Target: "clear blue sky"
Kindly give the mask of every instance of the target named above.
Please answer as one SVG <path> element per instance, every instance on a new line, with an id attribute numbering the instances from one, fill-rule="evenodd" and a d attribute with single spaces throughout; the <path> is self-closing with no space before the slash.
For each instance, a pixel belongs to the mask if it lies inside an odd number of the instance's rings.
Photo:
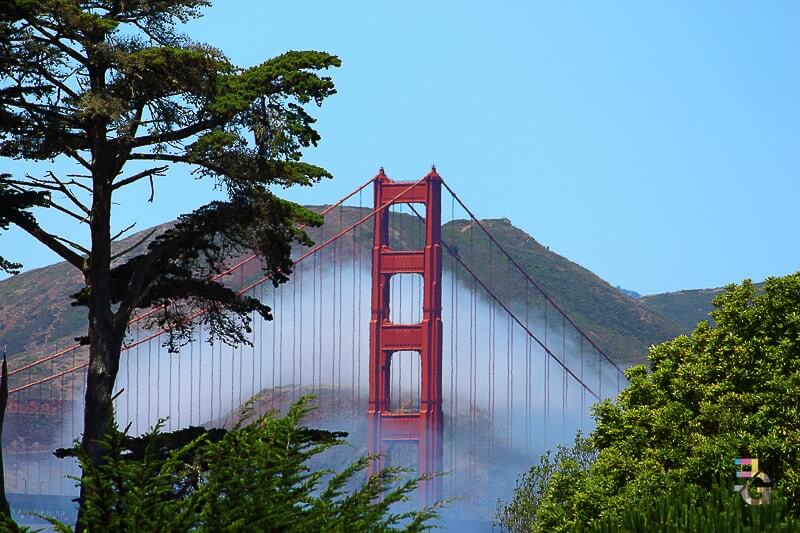
<path id="1" fill-rule="evenodd" d="M 340 91 L 317 112 L 323 143 L 306 158 L 333 171 L 335 180 L 310 189 L 286 192 L 290 198 L 307 203 L 331 202 L 385 166 L 392 178 L 409 179 L 423 176 L 432 162 L 481 217 L 506 217 L 553 250 L 590 269 L 613 284 L 646 293 L 715 286 L 749 277 L 756 279 L 800 270 L 800 2 L 496 2 L 444 1 L 282 2 L 218 0 L 206 17 L 189 25 L 192 36 L 221 48 L 239 65 L 250 65 L 288 49 L 321 49 L 340 55 L 344 65 L 332 73 Z M 153 205 L 141 206 L 149 191 L 142 189 L 122 200 L 114 219 L 117 226 L 139 219 L 138 229 L 169 219 L 210 199 L 215 193 L 180 170 L 165 180 Z M 24 260 L 27 268 L 49 263 L 54 259 L 16 232 L 0 237 L 3 254 Z"/>

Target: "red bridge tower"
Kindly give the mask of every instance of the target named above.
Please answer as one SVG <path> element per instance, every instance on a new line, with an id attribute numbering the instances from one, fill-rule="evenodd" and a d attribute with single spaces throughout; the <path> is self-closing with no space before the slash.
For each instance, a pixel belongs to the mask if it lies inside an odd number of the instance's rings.
<path id="1" fill-rule="evenodd" d="M 368 450 L 383 456 L 372 466 L 371 471 L 382 468 L 391 443 L 412 442 L 417 444 L 419 474 L 439 473 L 442 468 L 442 440 L 443 420 L 442 397 L 442 309 L 441 286 L 442 264 L 441 225 L 441 179 L 434 168 L 419 182 L 396 182 L 389 179 L 381 169 L 374 182 L 374 206 L 379 212 L 374 219 L 374 238 L 372 260 L 372 301 L 370 326 L 369 409 Z M 393 354 L 402 351 L 419 352 L 421 374 L 419 412 L 392 412 L 390 402 L 390 373 Z M 425 205 L 425 245 L 422 250 L 404 251 L 393 250 L 389 244 L 389 205 L 404 203 Z M 423 280 L 423 298 L 422 321 L 416 324 L 397 324 L 390 321 L 390 279 L 394 274 L 421 273 Z M 441 482 L 439 477 L 421 482 L 419 489 L 419 505 L 428 505 L 441 498 Z"/>

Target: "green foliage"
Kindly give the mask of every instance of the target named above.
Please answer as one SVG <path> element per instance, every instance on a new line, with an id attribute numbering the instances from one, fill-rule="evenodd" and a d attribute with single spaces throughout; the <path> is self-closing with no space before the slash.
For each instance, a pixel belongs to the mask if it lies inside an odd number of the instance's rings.
<path id="1" fill-rule="evenodd" d="M 178 340 L 188 332 L 187 316 L 202 307 L 211 332 L 228 343 L 243 342 L 253 311 L 269 318 L 269 308 L 207 279 L 223 270 L 232 249 L 251 249 L 261 254 L 265 272 L 277 283 L 285 281 L 291 269 L 291 243 L 310 243 L 299 225 L 320 225 L 320 216 L 273 195 L 271 186 L 310 185 L 330 175 L 326 170 L 301 160 L 303 149 L 316 145 L 321 139 L 304 105 L 319 104 L 335 93 L 333 81 L 319 72 L 341 64 L 337 57 L 320 51 L 290 51 L 248 68 L 237 67 L 219 50 L 174 31 L 176 24 L 200 16 L 200 9 L 211 4 L 206 0 L 153 1 L 9 0 L 0 9 L 0 157 L 38 161 L 69 158 L 77 169 L 69 179 L 55 175 L 16 177 L 0 173 L 0 231 L 15 223 L 69 262 L 86 277 L 86 288 L 74 303 L 91 307 L 94 315 L 111 314 L 116 331 L 105 344 L 116 345 L 134 309 L 169 303 L 151 325 L 176 327 Z M 166 174 L 172 164 L 189 164 L 198 176 L 212 178 L 228 190 L 230 199 L 206 205 L 182 217 L 173 230 L 135 255 L 121 258 L 108 254 L 112 198 L 120 188 L 148 179 L 155 195 L 154 180 Z M 91 246 L 86 248 L 44 230 L 29 212 L 34 206 L 51 207 L 72 218 L 90 221 Z M 90 287 L 103 287 L 111 276 L 110 298 L 92 302 Z M 14 272 L 20 266 L 0 257 L 0 269 Z M 115 258 L 115 271 L 107 272 Z"/>
<path id="2" fill-rule="evenodd" d="M 587 525 L 601 517 L 616 520 L 632 502 L 647 501 L 667 491 L 690 485 L 710 489 L 714 479 L 735 480 L 733 458 L 758 457 L 760 467 L 786 496 L 792 515 L 800 513 L 800 332 L 800 272 L 783 278 L 770 278 L 759 292 L 749 281 L 729 286 L 714 300 L 716 328 L 702 321 L 690 337 L 682 336 L 652 348 L 649 354 L 650 370 L 640 364 L 625 371 L 630 383 L 614 402 L 607 400 L 592 407 L 597 424 L 588 442 L 597 452 L 596 459 L 570 494 L 544 488 L 538 501 L 518 489 L 512 508 L 532 507 L 528 514 L 540 517 L 552 504 L 558 506 L 560 514 L 547 515 L 552 520 L 536 526 L 552 532 Z M 556 465 L 555 469 L 569 471 L 568 463 Z"/>
<path id="3" fill-rule="evenodd" d="M 739 493 L 731 490 L 729 486 L 717 484 L 709 491 L 693 486 L 679 487 L 652 500 L 631 502 L 618 518 L 604 518 L 583 532 L 592 533 L 750 533 L 773 532 L 791 533 L 800 530 L 800 521 L 788 514 L 786 501 L 779 493 L 773 493 L 770 505 L 752 506 L 746 504 Z"/>
<path id="4" fill-rule="evenodd" d="M 588 475 L 588 470 L 598 454 L 585 438 L 578 433 L 572 446 L 559 445 L 553 459 L 549 450 L 540 457 L 539 464 L 534 465 L 518 479 L 512 502 L 498 502 L 495 525 L 512 532 L 537 532 L 551 531 L 553 526 L 564 521 L 564 503 L 570 500 Z"/>
<path id="5" fill-rule="evenodd" d="M 90 486 L 79 526 L 88 531 L 140 532 L 147 531 L 171 532 L 266 531 L 296 532 L 317 531 L 339 532 L 350 531 L 425 531 L 436 514 L 434 509 L 394 514 L 389 507 L 406 499 L 419 483 L 417 479 L 403 479 L 403 471 L 389 469 L 374 475 L 354 489 L 350 489 L 356 476 L 363 475 L 370 458 L 364 457 L 340 472 L 309 470 L 308 460 L 341 443 L 341 435 L 302 427 L 299 422 L 308 412 L 308 396 L 293 405 L 285 418 L 269 413 L 246 425 L 242 424 L 212 439 L 206 434 L 164 453 L 164 440 L 157 430 L 147 437 L 145 449 L 131 453 L 132 440 L 114 428 L 105 437 L 103 447 L 108 452 L 101 464 L 94 464 L 79 447 L 75 450 L 85 471 L 81 482 Z M 52 521 L 59 531 L 72 531 L 71 527 Z"/>
<path id="6" fill-rule="evenodd" d="M 276 285 L 287 280 L 293 266 L 290 255 L 293 243 L 308 245 L 311 241 L 301 227 L 320 225 L 319 215 L 274 195 L 272 188 L 313 184 L 331 175 L 324 169 L 301 160 L 303 150 L 317 144 L 320 138 L 306 104 L 320 104 L 335 92 L 334 83 L 321 71 L 341 65 L 337 57 L 321 51 L 290 51 L 248 68 L 237 67 L 219 50 L 179 33 L 175 27 L 199 15 L 209 0 L 9 0 L 0 3 L 0 156 L 35 163 L 24 177 L 0 174 L 0 232 L 15 224 L 80 272 L 84 288 L 74 295 L 74 305 L 87 307 L 88 331 L 78 340 L 90 346 L 86 391 L 83 448 L 93 466 L 101 468 L 102 438 L 112 420 L 111 395 L 119 368 L 120 350 L 135 310 L 158 307 L 143 328 L 168 328 L 170 349 L 189 339 L 192 318 L 199 313 L 212 337 L 230 344 L 245 343 L 255 312 L 271 320 L 270 308 L 254 298 L 235 292 L 218 278 L 232 254 L 252 250 L 261 257 L 264 272 Z M 175 164 L 187 165 L 199 178 L 209 178 L 228 192 L 226 201 L 213 202 L 180 217 L 176 225 L 144 246 L 152 233 L 123 251 L 113 252 L 112 211 L 121 190 L 147 179 L 152 202 L 158 180 Z M 43 206 L 84 225 L 85 235 L 74 240 L 42 226 L 30 211 Z M 70 167 L 60 176 L 41 167 L 56 160 Z M 82 485 L 80 517 L 89 492 L 105 489 L 87 482 Z M 14 272 L 20 266 L 0 256 L 0 270 Z"/>

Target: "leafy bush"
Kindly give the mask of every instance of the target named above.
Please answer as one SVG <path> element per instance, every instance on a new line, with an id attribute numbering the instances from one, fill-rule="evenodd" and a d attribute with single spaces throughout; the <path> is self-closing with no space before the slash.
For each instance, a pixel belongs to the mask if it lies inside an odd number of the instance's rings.
<path id="1" fill-rule="evenodd" d="M 745 503 L 738 492 L 732 491 L 730 486 L 716 484 L 710 492 L 691 484 L 649 501 L 635 502 L 617 518 L 608 518 L 598 521 L 594 526 L 584 530 L 588 533 L 740 533 L 784 532 L 789 533 L 800 531 L 800 521 L 790 516 L 787 511 L 787 502 L 778 494 L 773 493 L 770 505 L 752 506 Z"/>
<path id="2" fill-rule="evenodd" d="M 435 508 L 399 513 L 391 512 L 392 505 L 407 499 L 420 480 L 404 478 L 404 471 L 390 468 L 372 476 L 354 491 L 347 488 L 368 465 L 370 457 L 363 457 L 340 472 L 310 470 L 306 464 L 309 459 L 342 442 L 338 434 L 304 428 L 298 423 L 309 412 L 307 396 L 293 405 L 285 418 L 267 414 L 246 425 L 242 424 L 212 440 L 207 433 L 185 445 L 165 451 L 160 445 L 158 429 L 146 439 L 147 444 L 141 457 L 130 448 L 131 439 L 115 428 L 106 435 L 102 445 L 107 452 L 103 465 L 95 466 L 78 447 L 75 451 L 84 470 L 83 483 L 90 484 L 89 496 L 83 507 L 80 526 L 91 532 L 163 532 L 278 531 L 282 532 L 397 531 L 415 532 L 430 529 L 429 521 L 435 517 Z M 72 527 L 51 521 L 59 532 L 72 532 Z"/>
<path id="3" fill-rule="evenodd" d="M 651 348 L 648 356 L 650 368 L 640 364 L 625 371 L 630 383 L 614 401 L 607 400 L 592 407 L 596 425 L 587 445 L 596 452 L 596 460 L 577 475 L 570 460 L 579 450 L 565 451 L 554 465 L 543 464 L 554 473 L 542 478 L 531 492 L 524 477 L 512 501 L 497 514 L 503 526 L 516 531 L 514 524 L 535 518 L 531 531 L 566 531 L 588 527 L 599 519 L 618 520 L 634 502 L 648 501 L 691 485 L 710 490 L 715 479 L 734 479 L 734 457 L 755 457 L 776 486 L 786 495 L 789 512 L 796 517 L 800 511 L 800 272 L 783 278 L 770 278 L 758 292 L 749 281 L 729 286 L 715 299 L 712 314 L 716 327 L 701 321 L 690 337 L 682 336 Z M 575 485 L 563 488 L 564 479 Z"/>
<path id="4" fill-rule="evenodd" d="M 498 501 L 495 525 L 512 532 L 526 532 L 549 531 L 548 527 L 563 521 L 564 502 L 570 500 L 587 475 L 589 468 L 596 458 L 597 453 L 587 440 L 578 433 L 572 446 L 559 445 L 553 459 L 549 450 L 540 457 L 539 464 L 533 466 L 517 480 L 513 501 L 506 503 Z"/>

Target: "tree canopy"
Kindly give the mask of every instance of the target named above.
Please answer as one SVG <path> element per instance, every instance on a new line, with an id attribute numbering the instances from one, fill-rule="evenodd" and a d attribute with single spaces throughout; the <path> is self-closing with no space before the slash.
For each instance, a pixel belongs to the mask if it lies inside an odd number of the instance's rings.
<path id="1" fill-rule="evenodd" d="M 784 494 L 794 515 L 800 514 L 800 273 L 767 280 L 761 293 L 748 281 L 728 287 L 714 301 L 715 328 L 703 320 L 691 334 L 652 347 L 648 354 L 649 367 L 640 364 L 625 371 L 630 383 L 614 401 L 607 400 L 593 407 L 596 427 L 587 441 L 579 440 L 575 447 L 562 450 L 555 462 L 547 460 L 521 479 L 513 501 L 499 509 L 498 520 L 513 530 L 514 519 L 535 531 L 565 531 L 586 526 L 599 518 L 612 522 L 635 502 L 647 502 L 660 495 L 691 486 L 709 489 L 715 481 L 735 483 L 735 458 L 758 458 L 760 468 Z"/>

